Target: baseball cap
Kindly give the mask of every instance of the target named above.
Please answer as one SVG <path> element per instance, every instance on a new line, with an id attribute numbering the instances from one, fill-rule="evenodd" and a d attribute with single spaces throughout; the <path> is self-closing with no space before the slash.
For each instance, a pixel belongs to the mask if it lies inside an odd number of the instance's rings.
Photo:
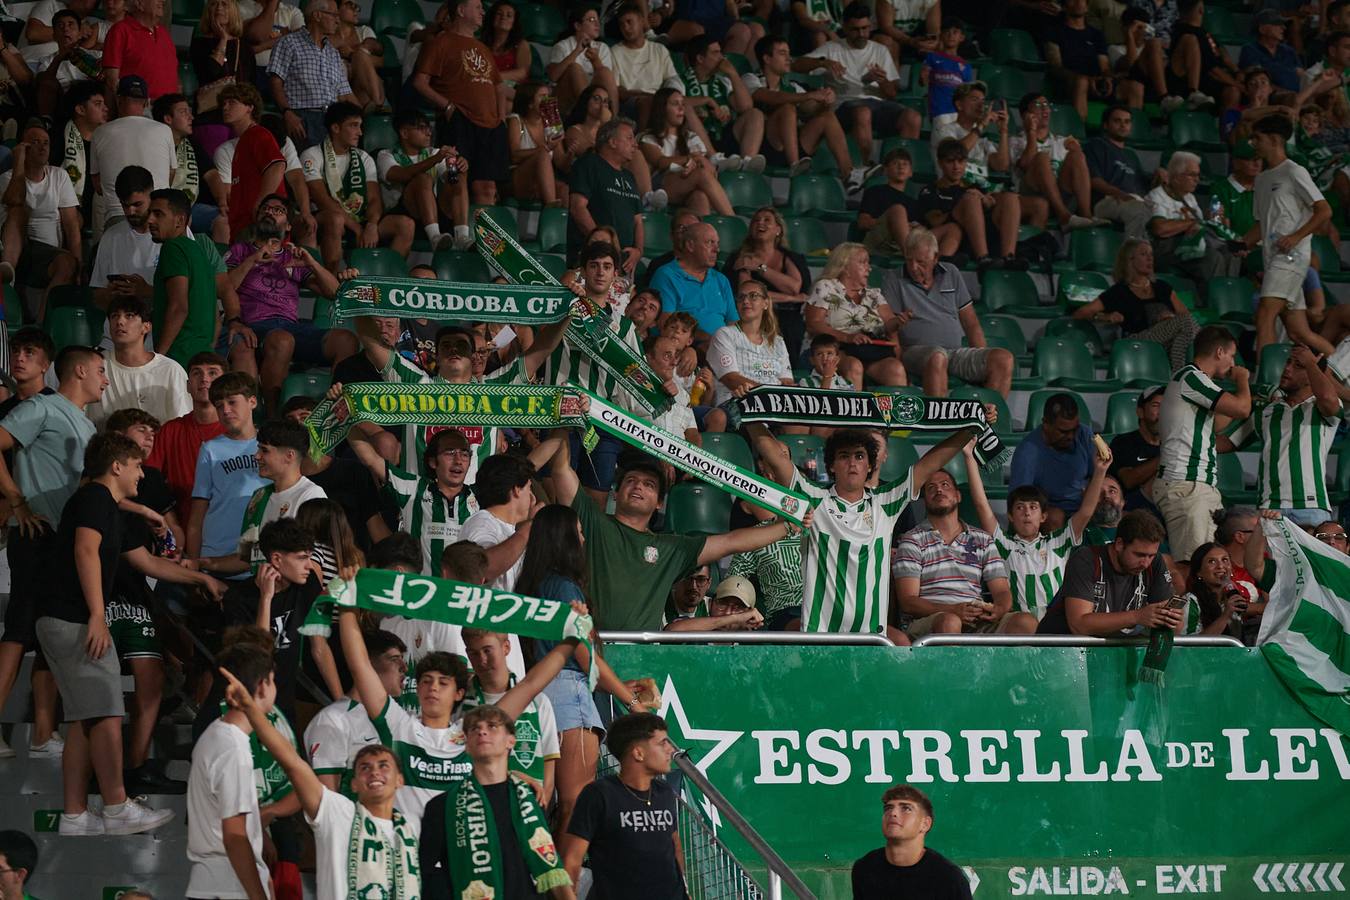
<path id="1" fill-rule="evenodd" d="M 1281 16 L 1280 12 L 1274 9 L 1267 8 L 1259 11 L 1254 17 L 1253 22 L 1254 26 L 1258 27 L 1264 25 L 1286 25 L 1285 19 Z"/>
<path id="2" fill-rule="evenodd" d="M 143 100 L 148 99 L 148 85 L 143 77 L 136 75 L 129 75 L 119 78 L 117 89 L 117 96 Z"/>
<path id="3" fill-rule="evenodd" d="M 754 609 L 756 602 L 756 593 L 753 585 L 745 576 L 733 575 L 722 581 L 715 592 L 714 599 L 721 600 L 728 598 L 734 598 L 738 600 L 748 609 Z"/>
<path id="4" fill-rule="evenodd" d="M 1165 385 L 1156 385 L 1145 388 L 1141 393 L 1137 402 L 1137 406 L 1142 406 L 1148 403 L 1154 398 L 1163 394 L 1166 388 Z"/>

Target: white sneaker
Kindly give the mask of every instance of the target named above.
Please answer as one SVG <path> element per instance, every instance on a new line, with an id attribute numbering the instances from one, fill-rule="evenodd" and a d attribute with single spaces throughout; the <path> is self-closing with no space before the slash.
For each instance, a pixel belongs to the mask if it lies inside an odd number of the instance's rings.
<path id="1" fill-rule="evenodd" d="M 0 736 L 0 759 L 14 758 L 16 756 L 16 752 Z"/>
<path id="2" fill-rule="evenodd" d="M 84 836 L 101 835 L 105 833 L 105 820 L 88 809 L 76 816 L 61 813 L 58 828 L 59 834 L 63 836 Z"/>
<path id="3" fill-rule="evenodd" d="M 812 156 L 801 156 L 798 161 L 790 166 L 789 171 L 789 177 L 794 177 L 808 173 L 812 165 Z"/>
<path id="4" fill-rule="evenodd" d="M 859 192 L 862 190 L 868 178 L 881 169 L 880 165 L 867 165 L 855 168 L 850 172 L 846 184 L 846 191 L 851 194 Z"/>
<path id="5" fill-rule="evenodd" d="M 28 754 L 30 758 L 58 758 L 62 756 L 64 748 L 64 742 L 58 733 L 53 733 L 52 738 L 40 745 L 35 746 L 29 745 Z"/>
<path id="6" fill-rule="evenodd" d="M 1063 227 L 1064 232 L 1084 228 L 1094 227 L 1094 220 L 1089 218 L 1078 215 L 1071 215 Z"/>
<path id="7" fill-rule="evenodd" d="M 757 174 L 761 173 L 765 170 L 767 163 L 765 156 L 761 154 L 756 154 L 752 156 L 744 157 L 741 164 L 741 171 L 753 174 Z"/>
<path id="8" fill-rule="evenodd" d="M 742 163 L 742 158 L 736 154 L 727 155 L 721 153 L 717 153 L 710 159 L 715 165 L 718 173 L 730 170 L 740 170 Z"/>
<path id="9" fill-rule="evenodd" d="M 1214 98 L 1200 91 L 1195 91 L 1187 97 L 1186 104 L 1189 109 L 1194 110 L 1216 104 Z"/>
<path id="10" fill-rule="evenodd" d="M 433 253 L 451 249 L 455 243 L 455 238 L 453 234 L 443 232 L 437 236 L 436 240 L 430 244 Z"/>
<path id="11" fill-rule="evenodd" d="M 1186 101 L 1182 97 L 1174 95 L 1170 95 L 1163 98 L 1160 104 L 1160 108 L 1165 115 L 1169 115 L 1173 112 L 1185 107 Z"/>
<path id="12" fill-rule="evenodd" d="M 473 231 L 465 227 L 462 231 L 457 227 L 453 237 L 453 249 L 459 251 L 469 250 L 475 246 L 475 239 Z"/>
<path id="13" fill-rule="evenodd" d="M 669 202 L 668 191 L 658 188 L 644 195 L 644 204 L 648 207 L 650 211 L 657 212 L 661 211 L 667 208 Z"/>
<path id="14" fill-rule="evenodd" d="M 123 835 L 152 831 L 174 818 L 174 812 L 170 810 L 155 810 L 141 804 L 138 799 L 128 799 L 122 806 L 121 810 L 115 812 L 105 806 L 103 818 L 104 832 L 108 834 Z"/>

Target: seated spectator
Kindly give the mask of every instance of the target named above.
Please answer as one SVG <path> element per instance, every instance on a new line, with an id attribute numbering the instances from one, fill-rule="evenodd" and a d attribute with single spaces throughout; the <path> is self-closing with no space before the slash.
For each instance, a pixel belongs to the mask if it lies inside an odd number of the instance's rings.
<path id="1" fill-rule="evenodd" d="M 1191 558 L 1186 592 L 1183 597 L 1187 602 L 1180 634 L 1213 636 L 1236 633 L 1236 637 L 1241 638 L 1242 622 L 1248 611 L 1251 599 L 1233 577 L 1233 563 L 1226 548 L 1216 542 L 1207 542 L 1197 547 Z"/>
<path id="2" fill-rule="evenodd" d="M 710 598 L 708 592 L 711 583 L 710 566 L 704 563 L 692 569 L 682 577 L 672 583 L 664 616 L 663 630 L 695 630 L 681 624 L 691 619 L 707 617 Z"/>
<path id="3" fill-rule="evenodd" d="M 706 602 L 707 615 L 682 616 L 667 624 L 665 631 L 754 631 L 764 627 L 765 621 L 763 614 L 756 608 L 756 590 L 749 578 L 734 574 L 726 577 L 720 582 L 712 598 Z"/>
<path id="4" fill-rule="evenodd" d="M 924 187 L 919 194 L 916 213 L 921 221 L 932 229 L 955 227 L 981 272 L 989 268 L 1026 269 L 1026 263 L 1016 257 L 1017 234 L 1021 217 L 1021 209 L 1018 195 L 1010 191 L 986 192 L 977 185 L 965 179 L 967 152 L 961 140 L 947 139 L 938 146 L 937 153 L 940 175 L 934 183 Z"/>
<path id="5" fill-rule="evenodd" d="M 532 451 L 529 458 L 505 454 L 492 455 L 482 461 L 474 483 L 474 494 L 481 508 L 470 516 L 461 527 L 459 540 L 477 543 L 487 553 L 487 563 L 483 573 L 484 583 L 497 590 L 512 591 L 521 569 L 525 549 L 531 529 L 533 514 L 541 507 L 533 494 L 532 481 L 536 474 L 536 462 L 545 463 L 556 454 L 561 438 L 551 438 L 540 442 Z"/>
<path id="6" fill-rule="evenodd" d="M 1086 121 L 1089 99 L 1109 102 L 1117 100 L 1132 108 L 1143 108 L 1144 88 L 1142 83 L 1123 77 L 1118 79 L 1112 72 L 1105 38 L 1101 31 L 1087 24 L 1088 0 L 1066 0 L 1061 21 L 1046 35 L 1044 50 L 1050 76 L 1069 97 L 1080 118 Z"/>
<path id="7" fill-rule="evenodd" d="M 908 237 L 911 224 L 920 222 L 917 200 L 905 191 L 913 172 L 912 156 L 905 147 L 896 147 L 887 152 L 882 163 L 886 181 L 864 188 L 856 224 L 870 253 L 878 254 L 899 255 Z M 952 223 L 932 229 L 938 238 L 942 256 L 952 256 L 960 246 L 961 238 L 959 227 Z"/>
<path id="8" fill-rule="evenodd" d="M 839 23 L 835 4 L 818 0 L 792 0 L 788 10 L 792 47 L 803 54 L 831 41 L 839 40 Z M 771 34 L 766 38 L 773 39 Z"/>
<path id="9" fill-rule="evenodd" d="M 863 374 L 879 383 L 892 386 L 908 384 L 907 369 L 901 362 L 899 333 L 909 320 L 906 314 L 896 314 L 879 289 L 868 285 L 871 268 L 869 253 L 863 244 L 844 242 L 833 249 L 807 303 L 804 313 L 807 333 L 811 335 L 828 334 L 834 336 L 845 350 L 845 361 L 840 363 L 840 371 L 851 383 L 861 383 Z"/>
<path id="10" fill-rule="evenodd" d="M 899 57 L 907 52 L 913 53 L 920 59 L 937 48 L 943 15 L 941 0 L 877 0 L 876 7 L 878 40 L 887 46 L 893 56 Z"/>
<path id="11" fill-rule="evenodd" d="M 976 81 L 960 85 L 953 91 L 953 102 L 956 112 L 955 117 L 934 125 L 931 142 L 935 162 L 937 146 L 944 140 L 955 139 L 962 143 L 967 153 L 966 178 L 986 191 L 992 191 L 996 188 L 990 180 L 990 172 L 1010 172 L 1013 158 L 1009 151 L 1008 124 L 1009 120 L 1005 99 L 993 104 L 986 103 L 987 88 L 983 82 Z M 1032 196 L 1025 193 L 1020 195 L 1023 222 L 1038 228 L 1045 226 L 1049 213 L 1049 205 L 1045 198 Z M 992 125 L 998 134 L 997 144 L 984 135 Z"/>
<path id="12" fill-rule="evenodd" d="M 217 300 L 215 263 L 202 244 L 187 235 L 190 206 L 184 193 L 174 189 L 162 189 L 150 193 L 149 230 L 152 239 L 162 246 L 154 276 L 152 329 L 155 352 L 171 357 L 184 366 L 195 354 L 211 350 L 215 332 Z"/>
<path id="13" fill-rule="evenodd" d="M 913 139 L 919 137 L 922 119 L 921 114 L 895 100 L 900 86 L 898 69 L 889 51 L 880 43 L 871 39 L 872 17 L 866 5 L 854 1 L 843 11 L 843 39 L 825 44 L 793 62 L 793 71 L 808 72 L 824 69 L 836 93 L 835 110 L 843 126 L 854 135 L 864 165 L 874 159 L 873 132 Z M 870 167 L 853 167 L 846 179 L 846 189 L 851 193 L 859 193 L 872 171 Z"/>
<path id="14" fill-rule="evenodd" d="M 149 95 L 145 80 L 137 75 L 129 75 L 117 83 L 117 118 L 98 128 L 93 135 L 90 171 L 95 180 L 95 190 L 101 192 L 104 202 L 105 218 L 94 223 L 95 237 L 123 215 L 114 190 L 116 179 L 123 169 L 130 165 L 141 166 L 151 174 L 154 189 L 167 188 L 173 180 L 176 155 L 172 132 L 168 126 L 146 117 Z M 162 0 L 142 0 L 148 3 Z"/>
<path id="15" fill-rule="evenodd" d="M 734 216 L 735 212 L 717 177 L 720 171 L 739 168 L 740 160 L 724 157 L 718 162 L 705 143 L 689 127 L 690 117 L 684 95 L 677 89 L 661 88 L 654 97 L 649 130 L 642 135 L 640 148 L 671 201 L 686 207 L 697 215 L 707 215 L 713 212 L 725 216 Z"/>
<path id="16" fill-rule="evenodd" d="M 1167 71 L 1168 94 L 1186 98 L 1186 103 L 1191 109 L 1214 105 L 1217 97 L 1219 109 L 1226 109 L 1235 105 L 1239 94 L 1238 71 L 1228 59 L 1226 52 L 1216 39 L 1204 27 L 1205 0 L 1177 0 L 1178 21 L 1173 31 Z"/>
<path id="17" fill-rule="evenodd" d="M 594 86 L 604 90 L 609 97 L 617 97 L 618 91 L 614 70 L 614 59 L 609 46 L 600 40 L 601 27 L 599 8 L 589 4 L 580 3 L 572 7 L 568 15 L 568 30 L 565 36 L 552 45 L 546 70 L 549 81 L 557 85 L 559 103 L 564 109 L 571 110 L 588 87 Z M 485 30 L 485 37 L 497 37 L 500 30 L 494 26 Z M 510 4 L 498 4 L 493 7 L 495 16 L 501 14 L 499 10 Z M 511 34 L 520 38 L 520 25 L 514 24 Z M 527 57 L 525 71 L 529 72 Z M 521 42 L 528 48 L 528 41 Z"/>
<path id="18" fill-rule="evenodd" d="M 707 350 L 707 359 L 717 379 L 712 400 L 713 406 L 720 406 L 733 397 L 739 397 L 763 384 L 793 384 L 792 369 L 785 342 L 779 333 L 766 280 L 751 275 L 740 281 L 735 288 L 738 320 L 719 329 L 714 334 Z"/>
<path id="19" fill-rule="evenodd" d="M 735 0 L 674 0 L 674 13 L 666 34 L 669 42 L 679 46 L 705 35 L 722 44 L 727 52 L 747 55 L 755 41 L 764 36 L 764 26 L 756 21 L 739 21 L 740 4 Z"/>
<path id="20" fill-rule="evenodd" d="M 911 640 L 935 633 L 1034 633 L 1036 617 L 1026 612 L 1011 612 L 1012 602 L 1007 569 L 989 533 L 961 521 L 959 510 L 961 492 L 952 473 L 939 469 L 925 480 L 920 492 L 926 509 L 926 519 L 900 539 L 892 569 L 901 612 L 913 617 L 906 630 Z M 993 603 L 982 599 L 987 590 Z"/>
<path id="21" fill-rule="evenodd" d="M 1155 266 L 1162 270 L 1178 269 L 1197 282 L 1203 294 L 1206 281 L 1236 274 L 1239 262 L 1226 242 L 1208 233 L 1202 223 L 1206 217 L 1193 193 L 1200 180 L 1200 156 L 1186 151 L 1175 151 L 1167 164 L 1167 179 L 1146 196 L 1151 212 L 1148 228 L 1154 243 Z"/>
<path id="22" fill-rule="evenodd" d="M 1273 106 L 1271 98 L 1273 88 L 1269 73 L 1262 67 L 1250 67 L 1240 73 L 1241 95 L 1237 104 L 1222 111 L 1220 118 L 1220 135 L 1226 140 L 1233 143 L 1250 135 L 1251 123 L 1273 112 L 1285 112 L 1288 108 L 1284 106 Z"/>
<path id="23" fill-rule="evenodd" d="M 361 14 L 361 5 L 355 0 L 341 0 L 338 5 L 338 29 L 330 38 L 343 60 L 356 104 L 367 112 L 388 112 L 383 81 L 378 70 L 384 66 L 384 47 L 369 25 L 360 25 L 358 19 Z"/>
<path id="24" fill-rule="evenodd" d="M 451 146 L 431 147 L 433 124 L 421 112 L 404 110 L 394 117 L 393 124 L 398 137 L 398 145 L 380 150 L 377 159 L 384 208 L 391 214 L 409 217 L 424 230 L 433 252 L 446 249 L 467 250 L 473 246 L 473 237 L 468 221 L 469 202 L 468 181 L 463 174 L 469 163 Z M 445 235 L 439 230 L 442 217 L 453 222 L 454 235 Z"/>
<path id="25" fill-rule="evenodd" d="M 515 93 L 511 115 L 507 117 L 507 133 L 511 164 L 512 195 L 519 199 L 542 201 L 545 206 L 566 206 L 567 185 L 556 180 L 556 170 L 567 151 L 561 135 L 550 137 L 542 113 L 543 105 L 554 100 L 549 85 L 536 82 L 527 82 L 519 86 Z"/>
<path id="26" fill-rule="evenodd" d="M 1124 11 L 1120 20 L 1124 53 L 1114 60 L 1113 70 L 1120 77 L 1126 77 L 1145 86 L 1145 99 L 1159 100 L 1164 116 L 1185 106 L 1183 98 L 1170 94 L 1166 73 L 1167 53 L 1177 16 L 1176 0 L 1164 0 L 1160 6 L 1155 0 L 1132 0 L 1132 5 Z"/>
<path id="27" fill-rule="evenodd" d="M 334 270 L 341 269 L 343 236 L 350 233 L 358 246 L 370 248 L 387 241 L 393 251 L 406 258 L 414 237 L 414 221 L 406 215 L 385 215 L 374 161 L 359 145 L 362 132 L 362 117 L 359 108 L 350 103 L 338 102 L 329 107 L 324 116 L 327 135 L 319 146 L 313 146 L 301 153 L 301 162 L 312 199 L 318 207 L 319 242 L 324 264 Z"/>
<path id="28" fill-rule="evenodd" d="M 58 164 L 70 177 L 77 199 L 78 207 L 85 223 L 101 222 L 103 218 L 102 195 L 95 189 L 95 181 L 90 172 L 93 134 L 108 121 L 109 111 L 101 83 L 87 83 L 74 85 L 64 96 L 64 103 L 71 112 L 70 118 L 62 128 L 61 149 Z"/>
<path id="29" fill-rule="evenodd" d="M 1274 9 L 1261 9 L 1254 17 L 1255 40 L 1243 46 L 1239 55 L 1238 67 L 1244 70 L 1257 65 L 1268 73 L 1273 86 L 1281 90 L 1298 92 L 1304 72 L 1296 51 L 1284 41 L 1287 23 L 1281 13 Z"/>
<path id="30" fill-rule="evenodd" d="M 1050 130 L 1051 105 L 1045 95 L 1033 92 L 1023 96 L 1019 102 L 1024 132 L 1011 138 L 1008 143 L 1015 189 L 1024 195 L 1031 194 L 1043 197 L 1064 231 L 1109 223 L 1091 218 L 1091 181 L 1082 148 L 1075 137 L 1054 135 Z M 1077 214 L 1071 213 L 1066 203 L 1066 197 L 1076 203 Z"/>
<path id="31" fill-rule="evenodd" d="M 1047 525 L 1051 530 L 1059 529 L 1081 506 L 1085 489 L 1092 474 L 1096 453 L 1091 425 L 1080 423 L 1079 409 L 1073 395 L 1059 393 L 1046 400 L 1039 429 L 1030 430 L 1014 452 L 1008 483 L 1010 488 L 1032 485 L 1044 491 L 1048 496 Z"/>
<path id="32" fill-rule="evenodd" d="M 1155 385 L 1141 391 L 1136 406 L 1137 430 L 1119 434 L 1111 441 L 1112 464 L 1109 474 L 1117 479 L 1125 493 L 1125 509 L 1145 508 L 1153 512 L 1152 497 L 1153 483 L 1158 471 L 1161 450 L 1159 428 L 1159 419 L 1165 386 Z"/>
<path id="33" fill-rule="evenodd" d="M 768 284 L 770 298 L 791 359 L 800 355 L 804 325 L 802 314 L 802 305 L 811 290 L 811 273 L 805 257 L 787 246 L 787 226 L 781 212 L 771 205 L 756 211 L 750 220 L 746 240 L 732 254 L 722 270 L 734 283 L 756 275 Z"/>
<path id="34" fill-rule="evenodd" d="M 841 347 L 839 339 L 830 334 L 821 333 L 815 336 L 810 343 L 810 360 L 812 367 L 811 372 L 796 381 L 799 386 L 832 390 L 861 390 L 861 385 L 853 382 L 838 373 L 838 366 L 841 356 Z"/>
<path id="35" fill-rule="evenodd" d="M 676 312 L 683 311 L 691 313 L 698 323 L 694 339 L 696 345 L 705 345 L 717 330 L 738 319 L 730 281 L 715 268 L 719 246 L 717 230 L 707 222 L 684 227 L 675 249 L 675 259 L 654 272 L 650 286 L 662 296 L 662 318 Z"/>
<path id="36" fill-rule="evenodd" d="M 192 136 L 194 116 L 190 102 L 183 94 L 162 95 L 152 106 L 152 118 L 169 126 L 173 136 L 176 154 L 172 180 L 169 186 L 183 191 L 193 205 L 190 225 L 195 232 L 212 235 L 213 239 L 229 239 L 228 220 L 221 218 L 219 230 L 215 226 L 222 204 L 228 209 L 228 189 L 216 169 L 213 157 L 204 153 Z"/>
<path id="37" fill-rule="evenodd" d="M 256 81 L 255 57 L 243 37 L 244 25 L 239 4 L 223 0 L 209 0 L 204 5 L 201 19 L 189 46 L 189 58 L 199 85 L 196 96 L 196 121 L 200 125 L 221 123 L 220 92 L 227 85 L 235 83 L 254 85 Z M 295 7 L 277 4 L 278 12 Z"/>
<path id="38" fill-rule="evenodd" d="M 1168 282 L 1155 278 L 1153 247 L 1147 240 L 1130 238 L 1123 242 L 1117 253 L 1113 274 L 1115 283 L 1095 299 L 1074 310 L 1073 318 L 1120 325 L 1123 337 L 1159 343 L 1167 351 L 1173 372 L 1187 363 L 1192 345 L 1200 327 Z"/>
<path id="39" fill-rule="evenodd" d="M 1154 179 L 1149 176 L 1135 151 L 1126 145 L 1134 127 L 1130 109 L 1113 104 L 1103 113 L 1102 134 L 1088 140 L 1083 151 L 1089 173 L 1093 199 L 1091 217 L 1122 225 L 1128 238 L 1145 238 L 1151 208 L 1144 199 Z"/>
<path id="40" fill-rule="evenodd" d="M 1010 390 L 1016 359 L 1008 350 L 988 346 L 971 297 L 959 271 L 948 263 L 939 262 L 937 239 L 926 229 L 914 227 L 905 249 L 906 263 L 904 269 L 887 271 L 883 276 L 882 293 L 886 303 L 904 323 L 899 334 L 905 371 L 922 380 L 925 395 L 947 396 L 949 372 L 967 382 L 994 389 L 1006 397 Z"/>
<path id="41" fill-rule="evenodd" d="M 282 111 L 286 131 L 302 151 L 321 144 L 328 136 L 327 109 L 339 101 L 356 102 L 341 55 L 334 41 L 339 25 L 336 0 L 312 0 L 305 8 L 305 29 L 286 33 L 275 42 L 266 68 L 272 99 Z"/>
<path id="42" fill-rule="evenodd" d="M 284 199 L 273 194 L 260 204 L 250 240 L 233 243 L 225 255 L 229 278 L 239 296 L 239 317 L 227 320 L 219 350 L 228 356 L 232 368 L 259 378 L 264 400 L 272 410 L 280 403 L 282 385 L 294 359 L 312 366 L 335 365 L 358 351 L 358 343 L 353 332 L 339 328 L 330 329 L 299 321 L 300 290 L 304 289 L 331 300 L 336 294 L 341 281 L 356 276 L 355 270 L 344 270 L 334 274 L 312 257 L 308 249 L 290 240 L 289 208 Z"/>
<path id="43" fill-rule="evenodd" d="M 698 422 L 690 403 L 690 396 L 687 390 L 675 382 L 675 365 L 680 352 L 679 344 L 674 337 L 655 335 L 643 340 L 644 357 L 663 384 L 675 385 L 671 406 L 662 414 L 652 419 L 653 424 L 671 434 L 682 438 L 694 446 L 702 446 Z M 726 414 L 720 410 L 711 410 L 721 418 Z M 673 480 L 674 471 L 667 471 L 667 477 Z"/>
<path id="44" fill-rule="evenodd" d="M 561 160 L 563 171 L 570 174 L 577 160 L 595 148 L 597 135 L 601 126 L 612 118 L 614 106 L 617 102 L 616 95 L 597 85 L 592 85 L 583 91 L 567 117 L 564 139 L 567 152 Z M 634 153 L 623 166 L 633 177 L 636 188 L 641 196 L 641 206 L 643 210 L 659 211 L 665 209 L 668 203 L 667 193 L 662 190 L 653 191 L 651 171 L 644 154 Z"/>
<path id="45" fill-rule="evenodd" d="M 228 202 L 230 235 L 234 237 L 253 224 L 260 201 L 269 195 L 278 194 L 284 197 L 288 194 L 283 179 L 288 165 L 281 148 L 271 131 L 259 123 L 262 107 L 262 98 L 252 84 L 228 84 L 218 93 L 222 122 L 232 130 L 237 142 L 230 150 L 230 163 L 228 167 L 221 165 L 220 153 L 228 144 L 223 144 L 217 154 L 216 163 L 223 179 L 230 184 Z"/>
<path id="46" fill-rule="evenodd" d="M 704 35 L 691 40 L 685 47 L 682 66 L 678 67 L 684 87 L 686 107 L 694 111 L 712 142 L 711 147 L 717 152 L 713 159 L 718 162 L 720 156 L 739 161 L 739 170 L 758 174 L 764 171 L 766 160 L 760 153 L 765 131 L 765 114 L 755 107 L 750 94 L 735 67 L 725 56 L 718 41 Z"/>
<path id="47" fill-rule="evenodd" d="M 655 92 L 663 88 L 683 89 L 683 85 L 669 52 L 663 44 L 646 39 L 647 23 L 642 3 L 629 1 L 619 5 L 616 15 L 621 40 L 611 47 L 618 90 L 617 110 L 645 127 L 651 114 Z M 701 128 L 701 124 L 695 123 L 694 128 Z"/>
<path id="48" fill-rule="evenodd" d="M 1137 636 L 1152 628 L 1179 628 L 1184 621 L 1180 610 L 1168 607 L 1176 587 L 1158 549 L 1165 536 L 1161 523 L 1148 512 L 1135 510 L 1122 517 L 1114 539 L 1104 547 L 1092 545 L 1082 546 L 1071 553 L 1061 587 L 1038 629 L 1041 634 L 1070 634 L 1103 637 Z"/>
<path id="49" fill-rule="evenodd" d="M 956 117 L 956 111 L 953 101 L 953 93 L 959 85 L 974 81 L 974 68 L 959 55 L 961 47 L 965 40 L 965 24 L 958 18 L 950 17 L 943 21 L 936 48 L 924 56 L 921 80 L 927 87 L 929 119 L 934 123 Z"/>
<path id="50" fill-rule="evenodd" d="M 36 118 L 25 125 L 21 142 L 14 147 L 13 169 L 0 175 L 0 200 L 5 208 L 0 213 L 0 245 L 0 283 L 16 282 L 27 287 L 44 289 L 38 309 L 25 316 L 31 321 L 42 321 L 51 287 L 74 283 L 80 274 L 82 262 L 82 241 L 77 197 L 69 176 L 64 169 L 50 164 L 51 137 L 44 121 Z"/>
<path id="51" fill-rule="evenodd" d="M 788 167 L 790 177 L 810 172 L 812 158 L 822 143 L 829 149 L 841 172 L 852 170 L 853 164 L 839 119 L 833 112 L 835 93 L 833 88 L 825 87 L 810 90 L 786 77 L 793 69 L 787 41 L 770 34 L 755 44 L 755 55 L 760 65 L 760 73 L 750 72 L 743 75 L 743 81 L 753 100 L 766 116 L 767 147 L 763 150 L 770 164 Z"/>
<path id="52" fill-rule="evenodd" d="M 619 235 L 623 274 L 633 278 L 643 253 L 642 201 L 632 176 L 624 167 L 638 152 L 633 123 L 625 119 L 611 119 L 598 128 L 594 149 L 576 161 L 569 177 L 567 258 L 574 262 L 586 238 L 599 226 L 612 226 Z"/>
<path id="53" fill-rule="evenodd" d="M 245 44 L 252 50 L 256 71 L 256 79 L 248 79 L 247 84 L 259 83 L 259 89 L 264 90 L 267 81 L 266 70 L 271 58 L 272 51 L 279 39 L 292 32 L 304 30 L 306 26 L 305 15 L 298 6 L 285 2 L 271 2 L 267 0 L 238 0 L 238 10 L 242 21 Z"/>
<path id="54" fill-rule="evenodd" d="M 122 79 L 128 77 L 140 77 L 146 86 L 148 101 L 165 94 L 179 92 L 178 65 L 177 53 L 169 27 L 164 22 L 164 0 L 129 0 L 129 14 L 110 28 L 103 43 L 102 67 L 107 91 L 110 95 L 118 90 Z"/>
<path id="55" fill-rule="evenodd" d="M 136 295 L 115 296 L 107 308 L 107 317 L 114 354 L 104 362 L 108 384 L 100 400 L 87 408 L 87 413 L 96 426 L 101 427 L 108 417 L 119 410 L 138 409 L 150 415 L 158 422 L 168 422 L 190 412 L 193 404 L 187 392 L 188 380 L 183 367 L 170 357 L 146 350 L 145 343 L 151 329 L 150 303 Z"/>
<path id="56" fill-rule="evenodd" d="M 80 13 L 68 8 L 59 10 L 53 15 L 51 28 L 54 41 L 50 55 L 35 62 L 32 67 L 36 75 L 36 107 L 40 114 L 53 115 L 64 92 L 77 82 L 94 80 L 103 86 L 99 30 L 92 18 L 86 26 Z"/>

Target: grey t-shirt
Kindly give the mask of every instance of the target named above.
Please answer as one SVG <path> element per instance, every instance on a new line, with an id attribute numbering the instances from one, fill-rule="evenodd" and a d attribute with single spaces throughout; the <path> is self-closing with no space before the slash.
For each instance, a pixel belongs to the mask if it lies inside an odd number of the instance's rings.
<path id="1" fill-rule="evenodd" d="M 912 317 L 899 333 L 903 347 L 932 346 L 953 349 L 961 347 L 965 334 L 958 317 L 958 311 L 974 302 L 958 270 L 952 265 L 940 262 L 936 265 L 932 289 L 925 290 L 910 278 L 906 268 L 888 270 L 883 277 L 882 294 L 892 309 L 898 314 L 908 309 Z"/>
<path id="2" fill-rule="evenodd" d="M 54 529 L 58 526 L 63 508 L 78 487 L 84 466 L 84 450 L 97 429 L 83 410 L 59 393 L 43 393 L 19 403 L 0 424 L 20 446 L 15 455 L 14 479 L 28 500 L 32 511 L 46 519 Z"/>
<path id="3" fill-rule="evenodd" d="M 1165 600 L 1174 594 L 1172 579 L 1160 552 L 1141 575 L 1122 574 L 1111 565 L 1109 546 L 1096 547 L 1084 545 L 1073 551 L 1068 560 L 1063 581 L 1053 603 L 1038 628 L 1039 633 L 1070 634 L 1064 603 L 1068 597 L 1090 600 L 1093 604 L 1093 611 L 1109 613 L 1128 611 Z M 1123 635 L 1139 634 L 1143 629 L 1136 627 L 1122 631 Z"/>

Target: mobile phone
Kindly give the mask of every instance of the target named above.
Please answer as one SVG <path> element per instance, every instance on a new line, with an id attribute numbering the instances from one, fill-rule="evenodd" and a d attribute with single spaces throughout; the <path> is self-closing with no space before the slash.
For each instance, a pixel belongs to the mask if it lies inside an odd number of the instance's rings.
<path id="1" fill-rule="evenodd" d="M 1165 608 L 1169 610 L 1179 610 L 1184 608 L 1188 605 L 1188 601 L 1184 597 L 1176 596 L 1172 596 L 1166 603 Z"/>

